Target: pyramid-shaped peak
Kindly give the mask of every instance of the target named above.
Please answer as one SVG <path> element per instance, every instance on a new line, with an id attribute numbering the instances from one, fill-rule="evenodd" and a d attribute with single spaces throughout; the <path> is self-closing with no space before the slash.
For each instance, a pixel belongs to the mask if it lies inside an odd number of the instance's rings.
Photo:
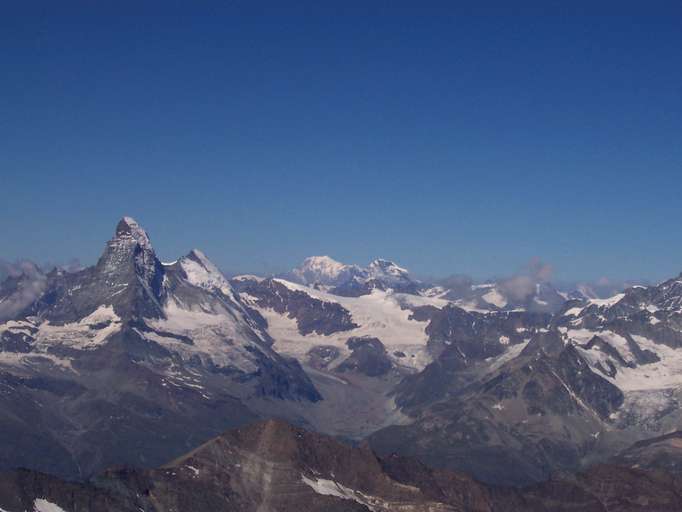
<path id="1" fill-rule="evenodd" d="M 145 230 L 131 217 L 124 217 L 118 222 L 113 238 L 107 242 L 105 249 L 97 265 L 108 272 L 121 272 L 122 266 L 133 264 L 148 277 L 155 272 L 156 267 L 161 265 L 157 261 L 151 242 Z"/>
<path id="2" fill-rule="evenodd" d="M 118 223 L 116 229 L 115 238 L 119 239 L 124 238 L 131 238 L 143 247 L 151 247 L 151 243 L 149 237 L 145 231 L 134 218 L 125 215 Z"/>

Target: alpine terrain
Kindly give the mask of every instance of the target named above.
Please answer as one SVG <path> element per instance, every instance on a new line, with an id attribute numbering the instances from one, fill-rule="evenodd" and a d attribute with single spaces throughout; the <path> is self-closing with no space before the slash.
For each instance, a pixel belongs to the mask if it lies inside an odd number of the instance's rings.
<path id="1" fill-rule="evenodd" d="M 597 298 L 593 293 L 560 291 L 543 276 L 519 282 L 423 282 L 392 261 L 377 259 L 364 266 L 343 264 L 327 256 L 312 256 L 290 272 L 272 276 L 239 275 L 229 279 L 197 248 L 172 263 L 159 261 L 146 231 L 131 217 L 122 218 L 95 265 L 72 271 L 57 268 L 48 272 L 28 263 L 0 284 L 0 454 L 0 511 L 105 511 L 233 510 L 237 511 L 342 510 L 375 511 L 682 510 L 680 471 L 682 467 L 682 276 L 651 286 L 630 287 L 609 298 Z"/>

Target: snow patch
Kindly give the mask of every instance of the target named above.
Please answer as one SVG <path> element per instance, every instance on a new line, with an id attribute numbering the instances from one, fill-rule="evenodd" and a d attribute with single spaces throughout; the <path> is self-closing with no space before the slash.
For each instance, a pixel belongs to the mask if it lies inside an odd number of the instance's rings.
<path id="1" fill-rule="evenodd" d="M 57 505 L 45 499 L 39 498 L 34 501 L 34 512 L 67 512 Z"/>
<path id="2" fill-rule="evenodd" d="M 193 249 L 189 256 L 180 259 L 180 265 L 187 276 L 188 282 L 195 286 L 209 290 L 213 289 L 217 289 L 227 295 L 231 293 L 231 287 L 228 282 L 220 271 L 205 255 L 205 254 L 197 249 Z"/>
<path id="3" fill-rule="evenodd" d="M 491 290 L 482 296 L 482 299 L 488 303 L 500 308 L 504 308 L 507 304 L 507 300 L 496 288 L 492 288 Z"/>
<path id="4" fill-rule="evenodd" d="M 251 274 L 244 274 L 242 275 L 238 275 L 233 277 L 232 280 L 235 281 L 239 282 L 248 281 L 254 281 L 259 283 L 263 281 L 265 278 L 261 277 Z"/>
<path id="5" fill-rule="evenodd" d="M 615 382 L 623 391 L 648 390 L 656 390 L 674 388 L 682 386 L 682 349 L 674 349 L 662 344 L 657 344 L 643 336 L 633 335 L 634 340 L 642 349 L 651 351 L 659 355 L 660 361 L 632 368 L 621 368 L 616 375 Z"/>
<path id="6" fill-rule="evenodd" d="M 527 338 L 524 342 L 513 345 L 508 346 L 505 352 L 495 358 L 491 357 L 485 361 L 491 361 L 492 363 L 487 370 L 489 374 L 500 368 L 504 364 L 520 355 L 520 354 L 530 341 Z"/>
<path id="7" fill-rule="evenodd" d="M 251 305 L 258 310 L 268 322 L 268 331 L 275 341 L 274 349 L 279 353 L 295 357 L 301 361 L 305 361 L 307 352 L 313 347 L 321 345 L 332 345 L 339 348 L 343 354 L 349 353 L 345 342 L 351 337 L 369 336 L 379 338 L 389 352 L 400 350 L 407 356 L 399 359 L 396 363 L 420 370 L 432 361 L 426 347 L 428 337 L 425 330 L 429 322 L 421 322 L 410 318 L 413 311 L 401 308 L 401 304 L 432 304 L 442 307 L 446 302 L 439 299 L 433 299 L 405 294 L 399 294 L 376 289 L 370 294 L 357 297 L 343 297 L 316 290 L 281 279 L 275 280 L 293 290 L 304 292 L 314 298 L 324 302 L 337 303 L 350 312 L 353 322 L 359 326 L 355 329 L 324 335 L 313 333 L 304 336 L 298 330 L 297 321 L 268 308 L 260 308 L 255 303 Z M 343 358 L 338 358 L 339 364 Z"/>
<path id="8" fill-rule="evenodd" d="M 53 325 L 48 322 L 41 324 L 36 335 L 36 344 L 37 348 L 45 350 L 55 345 L 59 345 L 84 350 L 94 349 L 102 345 L 107 338 L 121 330 L 121 320 L 115 312 L 113 306 L 107 306 L 101 305 L 93 312 L 78 322 L 61 325 Z"/>
<path id="9" fill-rule="evenodd" d="M 647 391 L 671 389 L 682 386 L 682 349 L 675 349 L 663 344 L 658 344 L 645 337 L 632 334 L 632 338 L 642 350 L 648 350 L 658 355 L 659 361 L 641 365 L 634 364 L 630 367 L 621 365 L 595 346 L 592 350 L 579 349 L 581 353 L 588 361 L 592 367 L 596 367 L 599 362 L 603 364 L 608 360 L 617 365 L 617 374 L 612 378 L 598 372 L 617 386 L 624 392 Z M 587 343 L 594 335 L 599 336 L 616 349 L 626 362 L 636 363 L 636 359 L 632 353 L 626 339 L 619 335 L 609 331 L 591 331 L 586 329 L 568 330 L 568 337 L 581 344 Z"/>
<path id="10" fill-rule="evenodd" d="M 609 307 L 614 305 L 621 301 L 625 296 L 624 292 L 616 295 L 606 299 L 591 299 L 588 303 L 599 306 L 605 306 Z"/>
<path id="11" fill-rule="evenodd" d="M 255 355 L 246 348 L 257 348 L 253 333 L 245 322 L 239 322 L 229 310 L 212 312 L 184 309 L 177 302 L 170 300 L 164 309 L 166 319 L 145 319 L 146 324 L 154 331 L 137 331 L 145 338 L 156 342 L 181 356 L 185 361 L 197 356 L 206 363 L 210 362 L 220 367 L 235 367 L 246 372 L 256 371 Z M 187 344 L 180 339 L 162 333 L 169 333 L 190 338 L 194 344 Z"/>
<path id="12" fill-rule="evenodd" d="M 333 496 L 347 500 L 351 500 L 366 506 L 373 511 L 378 510 L 372 503 L 379 503 L 380 500 L 367 496 L 360 492 L 344 486 L 336 481 L 318 478 L 314 479 L 309 478 L 304 475 L 301 475 L 302 482 L 309 486 L 318 494 L 328 496 Z"/>

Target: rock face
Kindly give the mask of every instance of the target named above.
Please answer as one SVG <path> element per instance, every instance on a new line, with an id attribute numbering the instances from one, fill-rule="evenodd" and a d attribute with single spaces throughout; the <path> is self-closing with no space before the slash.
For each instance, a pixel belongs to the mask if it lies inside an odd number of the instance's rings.
<path id="1" fill-rule="evenodd" d="M 69 477 L 83 477 L 113 464 L 156 465 L 231 426 L 255 419 L 247 404 L 258 399 L 317 401 L 322 398 L 298 362 L 281 356 L 271 348 L 272 341 L 263 329 L 262 322 L 243 303 L 215 266 L 198 250 L 171 264 L 162 264 L 156 256 L 147 233 L 132 219 L 123 217 L 96 265 L 71 274 L 57 269 L 44 277 L 39 293 L 9 320 L 0 325 L 0 424 L 3 440 L 0 468 L 29 467 Z M 24 282 L 36 276 L 27 274 L 7 280 L 0 288 L 0 297 L 19 305 L 26 295 Z"/>
<path id="2" fill-rule="evenodd" d="M 642 440 L 635 443 L 611 459 L 613 463 L 634 468 L 665 471 L 672 474 L 678 475 L 682 474 L 682 431 L 675 431 L 664 435 Z"/>
<path id="3" fill-rule="evenodd" d="M 333 346 L 326 346 L 322 345 L 314 347 L 308 351 L 308 361 L 311 367 L 320 370 L 325 369 L 340 356 L 340 352 L 338 348 Z"/>
<path id="4" fill-rule="evenodd" d="M 280 314 L 285 314 L 290 318 L 296 320 L 299 332 L 303 335 L 314 333 L 321 335 L 326 335 L 354 329 L 357 325 L 352 320 L 350 313 L 339 304 L 322 301 L 312 297 L 304 291 L 291 289 L 290 287 L 275 279 L 268 279 L 259 281 L 241 282 L 238 290 L 243 293 L 255 298 L 255 304 L 262 308 L 271 309 Z"/>
<path id="5" fill-rule="evenodd" d="M 496 365 L 517 355 L 535 335 L 545 330 L 551 319 L 551 315 L 520 312 L 507 312 L 495 314 L 485 314 L 466 311 L 453 305 L 448 305 L 440 309 L 434 309 L 427 312 L 419 309 L 414 315 L 425 315 L 429 322 L 425 330 L 428 336 L 427 346 L 434 359 L 422 372 L 405 377 L 395 391 L 397 404 L 409 410 L 418 409 L 435 402 L 462 389 L 467 385 L 483 377 Z"/>
<path id="6" fill-rule="evenodd" d="M 565 345 L 558 331 L 536 334 L 519 355 L 478 380 L 463 383 L 436 401 L 425 400 L 429 384 L 441 389 L 450 374 L 468 371 L 467 359 L 454 357 L 449 350 L 443 353 L 431 374 L 410 387 L 401 387 L 401 399 L 412 406 L 418 418 L 412 425 L 391 427 L 372 435 L 372 445 L 381 453 L 397 452 L 417 457 L 431 465 L 465 471 L 486 482 L 509 485 L 522 485 L 546 479 L 555 469 L 577 469 L 595 441 L 592 433 L 601 431 L 602 425 L 623 402 L 623 396 L 618 388 L 591 370 L 572 345 Z M 415 393 L 415 385 L 422 387 Z"/>
<path id="7" fill-rule="evenodd" d="M 568 301 L 556 315 L 523 312 L 482 314 L 451 305 L 435 310 L 415 311 L 430 318 L 428 344 L 435 358 L 422 372 L 404 378 L 395 390 L 396 403 L 417 420 L 412 425 L 392 426 L 371 436 L 373 445 L 381 453 L 397 452 L 417 456 L 430 464 L 466 471 L 487 482 L 518 485 L 545 480 L 556 469 L 573 470 L 609 457 L 636 441 L 678 430 L 682 418 L 679 412 L 682 359 L 679 339 L 682 297 L 681 279 L 677 278 L 652 287 L 634 287 L 612 298 Z M 660 453 L 663 468 L 672 469 L 677 465 L 673 439 L 651 445 L 651 451 L 633 448 L 616 461 L 635 467 L 640 456 L 646 461 Z"/>
<path id="8" fill-rule="evenodd" d="M 122 318 L 164 318 L 162 302 L 165 298 L 165 291 L 162 286 L 165 271 L 163 267 L 156 257 L 149 238 L 144 230 L 131 218 L 125 217 L 117 224 L 114 236 L 106 245 L 105 249 L 96 266 L 75 273 L 71 273 L 55 270 L 48 276 L 47 288 L 44 294 L 25 311 L 26 316 L 37 316 L 44 320 L 60 324 L 77 322 L 91 314 L 100 306 L 112 306 L 115 314 Z"/>
<path id="9" fill-rule="evenodd" d="M 338 371 L 343 372 L 353 371 L 361 373 L 370 377 L 378 377 L 386 374 L 391 369 L 392 365 L 384 346 L 378 338 L 366 337 L 362 338 L 352 337 L 347 342 L 347 346 L 353 353 L 337 367 Z"/>
<path id="10" fill-rule="evenodd" d="M 166 465 L 150 470 L 110 470 L 83 484 L 68 483 L 46 475 L 23 470 L 0 474 L 0 509 L 9 512 L 28 510 L 122 512 L 164 512 L 174 510 L 249 512 L 329 511 L 420 512 L 574 511 L 653 511 L 676 510 L 682 506 L 680 481 L 664 474 L 604 465 L 576 475 L 566 475 L 526 489 L 487 487 L 462 474 L 430 469 L 415 461 L 394 456 L 382 460 L 366 447 L 350 447 L 318 434 L 308 432 L 278 421 L 267 421 L 227 432 Z"/>

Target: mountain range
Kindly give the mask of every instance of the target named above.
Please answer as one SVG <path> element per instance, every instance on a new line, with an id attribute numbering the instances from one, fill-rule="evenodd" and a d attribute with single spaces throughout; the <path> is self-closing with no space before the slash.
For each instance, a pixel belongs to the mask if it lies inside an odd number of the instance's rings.
<path id="1" fill-rule="evenodd" d="M 364 266 L 342 264 L 326 256 L 310 257 L 289 273 L 271 277 L 244 275 L 229 279 L 197 248 L 172 263 L 158 260 L 147 232 L 132 218 L 122 218 L 96 265 L 71 271 L 57 268 L 45 273 L 31 263 L 8 275 L 0 286 L 0 431 L 5 442 L 0 447 L 0 510 L 8 512 L 34 510 L 293 510 L 304 505 L 310 510 L 679 510 L 680 426 L 679 402 L 682 385 L 682 275 L 654 286 L 632 286 L 606 299 L 585 288 L 559 291 L 541 274 L 475 284 L 467 281 L 423 282 L 392 261 L 377 259 Z"/>

